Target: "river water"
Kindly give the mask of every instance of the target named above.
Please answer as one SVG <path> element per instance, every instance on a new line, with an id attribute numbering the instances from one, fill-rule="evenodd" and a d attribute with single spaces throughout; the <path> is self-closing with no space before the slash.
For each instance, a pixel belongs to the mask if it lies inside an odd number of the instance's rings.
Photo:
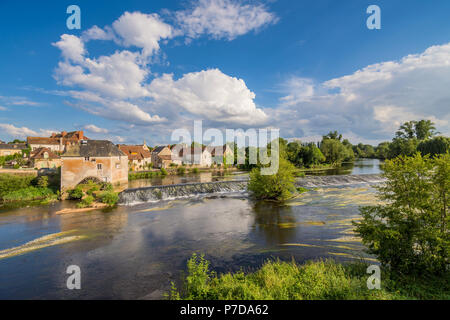
<path id="1" fill-rule="evenodd" d="M 332 258 L 343 261 L 352 261 L 363 258 L 373 262 L 373 257 L 365 255 L 363 246 L 353 233 L 351 221 L 359 219 L 359 206 L 373 204 L 377 202 L 372 184 L 343 176 L 343 185 L 335 182 L 340 180 L 334 177 L 332 185 L 316 186 L 313 190 L 283 204 L 251 201 L 245 192 L 241 191 L 186 197 L 170 200 L 155 201 L 133 205 L 122 205 L 112 210 L 99 210 L 85 213 L 56 215 L 55 212 L 63 208 L 74 207 L 74 203 L 66 201 L 44 206 L 15 209 L 0 209 L 0 299 L 159 299 L 170 289 L 170 282 L 178 283 L 185 268 L 187 259 L 195 252 L 205 254 L 215 271 L 220 272 L 255 269 L 268 259 L 295 260 L 300 263 L 310 259 Z M 376 174 L 380 172 L 378 160 L 364 160 L 356 162 L 354 166 L 333 174 Z M 81 270 L 82 290 L 68 290 L 66 286 L 67 277 L 66 270 L 69 265 L 78 265 Z M 203 175 L 167 181 L 163 184 L 172 184 L 229 180 L 231 176 L 217 177 Z M 163 181 L 154 180 L 150 182 L 131 182 L 130 187 L 136 188 L 151 185 L 160 185 Z M 235 174 L 230 179 L 239 179 L 246 176 Z"/>

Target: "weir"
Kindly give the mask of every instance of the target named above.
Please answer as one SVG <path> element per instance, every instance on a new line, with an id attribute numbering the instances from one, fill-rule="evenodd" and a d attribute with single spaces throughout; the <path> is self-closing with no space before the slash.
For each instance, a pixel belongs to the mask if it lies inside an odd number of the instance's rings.
<path id="1" fill-rule="evenodd" d="M 167 200 L 192 197 L 200 195 L 217 194 L 242 192 L 246 192 L 248 180 L 234 180 L 232 181 L 226 181 L 199 183 L 193 183 L 157 186 L 128 189 L 119 194 L 119 204 L 129 205 L 150 202 L 155 202 L 163 200 Z M 311 188 L 333 186 L 338 186 L 358 184 L 376 184 L 384 181 L 380 175 L 376 174 L 371 174 L 367 175 L 349 175 L 327 176 L 309 176 L 302 178 L 296 180 L 295 185 L 299 187 Z"/>
<path id="2" fill-rule="evenodd" d="M 212 194 L 240 192 L 245 192 L 247 187 L 247 180 L 236 180 L 232 181 L 225 181 L 201 183 L 192 183 L 171 185 L 146 187 L 142 188 L 128 189 L 119 194 L 119 204 L 133 204 L 180 198 L 184 198 L 192 196 Z"/>
<path id="3" fill-rule="evenodd" d="M 364 175 L 346 175 L 324 176 L 307 176 L 296 181 L 296 185 L 307 188 L 311 188 L 333 186 L 341 186 L 359 184 L 375 184 L 383 182 L 384 178 L 378 174 L 366 174 Z"/>

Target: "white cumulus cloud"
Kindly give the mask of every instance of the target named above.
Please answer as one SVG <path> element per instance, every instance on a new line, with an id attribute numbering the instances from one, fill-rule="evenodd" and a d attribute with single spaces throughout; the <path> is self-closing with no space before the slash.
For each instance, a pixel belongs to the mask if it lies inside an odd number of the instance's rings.
<path id="1" fill-rule="evenodd" d="M 246 4 L 242 1 L 224 0 L 198 0 L 192 9 L 177 12 L 176 17 L 180 25 L 183 32 L 190 38 L 196 38 L 204 34 L 208 35 L 215 39 L 225 39 L 232 40 L 251 31 L 260 29 L 264 26 L 275 23 L 279 20 L 274 13 L 269 12 L 265 6 L 261 4 Z"/>
<path id="2" fill-rule="evenodd" d="M 409 55 L 397 61 L 389 61 L 370 65 L 351 74 L 317 84 L 312 81 L 300 78 L 295 81 L 287 95 L 282 98 L 280 108 L 274 112 L 273 116 L 277 118 L 278 123 L 288 131 L 298 127 L 297 132 L 292 132 L 298 136 L 302 133 L 306 135 L 323 134 L 328 130 L 339 130 L 343 132 L 352 132 L 356 135 L 378 140 L 390 139 L 400 124 L 408 120 L 429 119 L 434 121 L 440 130 L 449 133 L 450 120 L 450 44 L 429 47 L 422 53 Z M 295 126 L 299 119 L 308 120 L 308 124 Z"/>
<path id="3" fill-rule="evenodd" d="M 254 100 L 256 95 L 246 87 L 244 80 L 229 76 L 216 69 L 211 69 L 205 71 L 189 73 L 177 80 L 174 80 L 172 75 L 167 74 L 152 81 L 148 88 L 157 106 L 172 105 L 180 107 L 194 115 L 200 116 L 206 119 L 219 122 L 232 122 L 242 124 L 254 125 L 263 123 L 267 120 L 267 116 L 264 111 L 256 107 Z"/>

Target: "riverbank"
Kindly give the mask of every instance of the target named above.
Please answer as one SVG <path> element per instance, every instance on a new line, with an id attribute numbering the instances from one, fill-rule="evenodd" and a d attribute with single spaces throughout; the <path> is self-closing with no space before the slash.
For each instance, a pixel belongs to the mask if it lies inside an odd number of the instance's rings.
<path id="1" fill-rule="evenodd" d="M 205 259 L 194 254 L 187 264 L 187 275 L 184 280 L 182 289 L 180 290 L 173 286 L 171 292 L 167 295 L 171 299 L 196 300 L 402 300 L 429 299 L 446 300 L 450 299 L 450 273 L 440 277 L 419 278 L 415 277 L 399 277 L 382 271 L 381 290 L 368 290 L 367 285 L 368 275 L 366 271 L 369 265 L 363 262 L 341 264 L 332 260 L 312 261 L 299 265 L 294 262 L 269 261 L 256 271 L 247 274 L 243 272 L 229 273 L 218 275 L 210 270 L 210 263 Z"/>

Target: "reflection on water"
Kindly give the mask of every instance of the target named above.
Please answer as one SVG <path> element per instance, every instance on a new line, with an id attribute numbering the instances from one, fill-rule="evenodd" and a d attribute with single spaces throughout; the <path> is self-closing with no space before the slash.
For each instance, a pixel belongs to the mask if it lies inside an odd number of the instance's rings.
<path id="1" fill-rule="evenodd" d="M 266 260 L 275 257 L 286 260 L 295 258 L 299 263 L 309 259 L 332 258 L 348 261 L 364 256 L 363 247 L 353 233 L 351 221 L 359 218 L 358 206 L 375 203 L 374 190 L 368 185 L 327 188 L 319 188 L 282 204 L 251 201 L 239 193 L 185 200 L 170 201 L 119 208 L 108 211 L 96 211 L 75 214 L 55 215 L 56 210 L 75 205 L 68 201 L 46 206 L 16 210 L 0 213 L 0 298 L 111 299 L 161 298 L 163 293 L 169 289 L 171 281 L 177 282 L 188 258 L 195 252 L 205 253 L 217 272 L 237 271 L 241 268 L 248 270 L 258 267 Z M 66 289 L 66 267 L 74 264 L 80 266 L 82 271 L 82 291 L 71 291 Z M 10 249 L 19 250 L 24 247 L 28 250 L 17 255 L 1 257 L 1 252 L 8 253 Z M 47 245 L 52 237 L 63 238 L 69 236 L 74 237 L 60 243 Z"/>
<path id="2" fill-rule="evenodd" d="M 343 163 L 341 167 L 337 168 L 324 170 L 320 171 L 308 171 L 306 175 L 346 175 L 350 174 L 354 175 L 369 174 L 381 174 L 381 167 L 382 161 L 378 159 L 358 159 L 351 163 Z"/>

